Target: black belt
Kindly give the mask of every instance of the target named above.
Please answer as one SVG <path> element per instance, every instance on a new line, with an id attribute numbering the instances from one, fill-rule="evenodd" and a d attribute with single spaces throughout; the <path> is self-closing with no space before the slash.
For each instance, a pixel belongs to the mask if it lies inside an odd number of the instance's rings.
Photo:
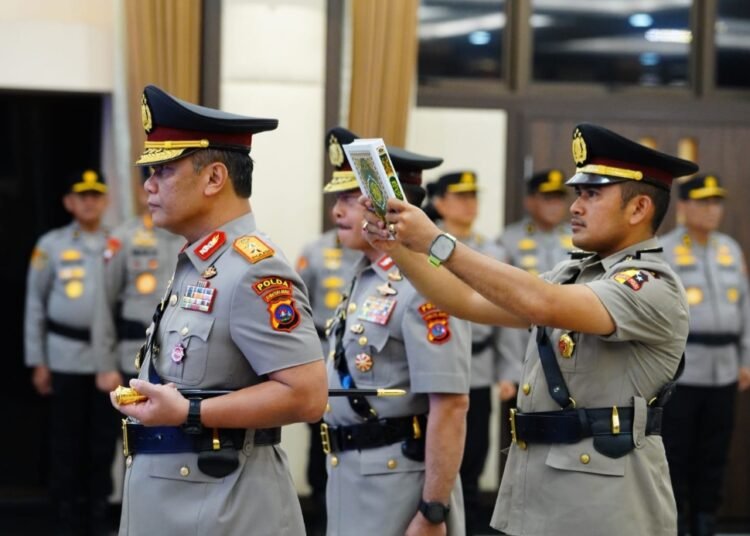
<path id="1" fill-rule="evenodd" d="M 523 413 L 512 410 L 511 419 L 511 431 L 516 441 L 522 441 L 526 443 L 576 443 L 587 437 L 610 436 L 622 433 L 632 433 L 633 423 L 633 407 L 609 408 L 584 408 L 545 412 Z M 661 429 L 662 407 L 647 407 L 646 435 L 660 435 Z"/>
<path id="2" fill-rule="evenodd" d="M 426 415 L 391 418 L 387 418 L 355 425 L 339 426 L 330 426 L 325 423 L 321 423 L 321 438 L 324 452 L 328 453 L 352 450 L 357 450 L 377 448 L 424 435 L 426 434 Z"/>
<path id="3" fill-rule="evenodd" d="M 47 330 L 52 333 L 71 339 L 78 340 L 84 342 L 90 342 L 90 331 L 87 329 L 82 329 L 70 327 L 56 322 L 48 318 L 46 321 Z"/>
<path id="4" fill-rule="evenodd" d="M 691 333 L 688 334 L 687 343 L 703 344 L 709 346 L 718 346 L 735 345 L 739 344 L 739 334 L 719 333 Z"/>
<path id="5" fill-rule="evenodd" d="M 240 451 L 244 447 L 246 429 L 219 429 L 214 437 L 214 429 L 208 429 L 200 434 L 186 434 L 180 427 L 149 427 L 138 424 L 132 423 L 124 419 L 122 428 L 123 436 L 123 451 L 126 456 L 138 453 L 145 453 L 158 454 L 208 451 L 214 448 L 230 447 Z M 262 446 L 279 444 L 281 437 L 281 427 L 276 428 L 256 429 L 254 435 L 254 445 Z M 218 446 L 214 442 L 215 438 L 219 440 Z"/>
<path id="6" fill-rule="evenodd" d="M 119 340 L 134 340 L 143 341 L 146 337 L 146 325 L 141 322 L 120 318 L 116 322 L 116 326 L 117 336 Z"/>
<path id="7" fill-rule="evenodd" d="M 480 341 L 476 342 L 472 342 L 471 351 L 472 355 L 475 355 L 483 351 L 489 347 L 492 344 L 493 338 L 492 334 L 484 339 Z"/>

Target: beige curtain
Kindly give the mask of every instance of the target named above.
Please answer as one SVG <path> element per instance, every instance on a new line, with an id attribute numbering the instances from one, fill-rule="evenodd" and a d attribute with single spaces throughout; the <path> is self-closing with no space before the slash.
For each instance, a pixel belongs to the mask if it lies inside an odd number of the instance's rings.
<path id="1" fill-rule="evenodd" d="M 142 150 L 145 137 L 142 125 L 140 104 L 142 91 L 145 85 L 154 84 L 181 99 L 197 103 L 200 97 L 201 56 L 202 0 L 125 0 L 127 44 L 128 111 L 130 122 L 130 133 L 133 162 Z M 134 170 L 132 179 L 134 188 L 141 189 L 139 170 Z"/>
<path id="2" fill-rule="evenodd" d="M 404 147 L 412 84 L 415 76 L 417 53 L 417 18 L 418 0 L 353 0 L 353 51 L 351 92 L 349 116 L 349 128 L 361 136 L 384 138 L 388 144 Z"/>

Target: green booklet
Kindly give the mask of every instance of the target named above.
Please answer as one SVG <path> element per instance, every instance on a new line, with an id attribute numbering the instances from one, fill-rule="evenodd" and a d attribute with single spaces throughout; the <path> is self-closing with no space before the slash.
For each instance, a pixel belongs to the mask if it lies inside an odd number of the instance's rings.
<path id="1" fill-rule="evenodd" d="M 385 215 L 387 211 L 387 202 L 389 198 L 405 199 L 403 190 L 389 156 L 383 139 L 357 139 L 351 143 L 342 146 L 352 169 L 356 176 L 361 190 L 371 201 L 377 215 L 385 221 Z"/>

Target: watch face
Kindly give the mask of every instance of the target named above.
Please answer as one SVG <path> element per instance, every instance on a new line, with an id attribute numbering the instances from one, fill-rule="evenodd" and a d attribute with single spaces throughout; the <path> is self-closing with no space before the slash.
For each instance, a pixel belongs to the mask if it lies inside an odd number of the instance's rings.
<path id="1" fill-rule="evenodd" d="M 440 235 L 435 241 L 431 253 L 436 257 L 441 260 L 446 260 L 449 256 L 455 246 L 454 242 L 451 239 L 444 235 Z"/>

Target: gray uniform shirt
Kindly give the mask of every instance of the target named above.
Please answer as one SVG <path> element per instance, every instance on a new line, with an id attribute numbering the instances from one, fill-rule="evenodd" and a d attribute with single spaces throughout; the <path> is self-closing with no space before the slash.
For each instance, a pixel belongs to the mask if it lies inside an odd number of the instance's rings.
<path id="1" fill-rule="evenodd" d="M 706 245 L 690 243 L 685 227 L 678 227 L 660 239 L 667 259 L 685 286 L 690 308 L 690 333 L 696 335 L 714 335 L 718 334 L 735 335 L 739 343 L 719 346 L 688 342 L 685 352 L 686 367 L 678 382 L 685 385 L 706 386 L 720 386 L 729 384 L 737 381 L 739 366 L 750 367 L 750 300 L 748 296 L 748 282 L 743 254 L 736 241 L 723 233 L 712 233 Z"/>
<path id="2" fill-rule="evenodd" d="M 586 284 L 596 294 L 614 321 L 615 331 L 607 336 L 576 333 L 569 334 L 576 343 L 570 358 L 560 356 L 558 341 L 565 331 L 547 328 L 557 360 L 571 395 L 579 408 L 635 407 L 634 450 L 619 458 L 609 458 L 595 451 L 591 437 L 574 444 L 528 444 L 525 450 L 512 443 L 491 525 L 511 535 L 545 535 L 550 534 L 608 536 L 641 534 L 671 536 L 676 535 L 676 511 L 662 439 L 659 435 L 645 435 L 647 402 L 675 375 L 688 334 L 688 308 L 685 293 L 679 280 L 660 254 L 644 253 L 639 260 L 636 251 L 659 246 L 655 239 L 649 239 L 601 260 L 596 256 L 562 263 L 543 277 L 560 284 L 581 270 L 574 282 Z M 529 386 L 528 394 L 518 393 L 518 407 L 521 412 L 555 411 L 560 409 L 550 396 L 535 342 L 536 327 L 527 351 L 522 381 Z"/>
<path id="3" fill-rule="evenodd" d="M 558 263 L 570 259 L 568 254 L 573 248 L 569 223 L 562 223 L 549 232 L 541 231 L 528 216 L 519 221 L 507 226 L 497 242 L 502 248 L 508 263 L 536 275 L 552 270 Z M 525 329 L 500 328 L 499 343 L 500 360 L 496 380 L 509 380 L 517 383 L 521 377 L 522 362 L 529 340 L 529 331 Z"/>
<path id="4" fill-rule="evenodd" d="M 500 375 L 498 367 L 504 366 L 499 362 L 499 328 L 491 325 L 471 323 L 472 344 L 474 348 L 484 347 L 476 351 L 472 350 L 471 369 L 471 389 L 491 387 L 494 383 L 494 379 Z M 493 258 L 504 261 L 504 255 L 501 248 L 478 233 L 473 233 L 467 238 L 460 241 L 467 246 Z"/>
<path id="5" fill-rule="evenodd" d="M 321 359 L 322 351 L 312 320 L 311 311 L 299 277 L 270 239 L 256 228 L 253 215 L 248 214 L 226 224 L 196 244 L 192 244 L 179 254 L 174 279 L 156 338 L 159 349 L 154 361 L 163 382 L 173 382 L 179 387 L 215 389 L 238 389 L 264 382 L 268 373 Z M 179 536 L 187 534 L 257 535 L 303 535 L 304 527 L 299 504 L 285 454 L 279 446 L 254 446 L 252 430 L 247 430 L 244 447 L 239 453 L 239 468 L 224 478 L 215 478 L 202 473 L 197 466 L 197 453 L 161 454 L 136 454 L 126 470 L 120 535 L 161 534 Z M 148 380 L 148 357 L 139 375 Z"/>
<path id="6" fill-rule="evenodd" d="M 355 264 L 362 258 L 362 252 L 343 247 L 338 241 L 336 230 L 334 229 L 326 232 L 314 241 L 305 246 L 297 262 L 296 268 L 305 283 L 312 308 L 314 321 L 326 354 L 327 352 L 327 341 L 324 334 L 327 322 L 333 315 L 340 302 L 347 286 L 351 281 Z"/>
<path id="7" fill-rule="evenodd" d="M 356 386 L 362 388 L 401 388 L 410 391 L 405 397 L 367 399 L 381 418 L 427 414 L 429 410 L 428 393 L 469 393 L 470 327 L 468 322 L 449 317 L 427 302 L 400 273 L 388 256 L 372 264 L 365 258 L 356 266 L 357 275 L 349 297 L 342 305 L 331 328 L 334 335 L 338 322 L 346 322 L 343 342 L 347 364 Z M 328 456 L 328 483 L 327 488 L 328 534 L 341 536 L 377 534 L 387 536 L 403 535 L 409 523 L 416 513 L 424 485 L 425 463 L 406 458 L 399 442 L 384 447 L 340 452 Z M 362 424 L 363 419 L 354 412 L 345 397 L 330 398 L 324 420 L 330 425 Z M 464 534 L 463 505 L 459 476 L 451 494 L 451 512 L 447 522 L 449 535 Z M 329 359 L 327 364 L 329 388 L 343 388 L 333 360 Z M 333 334 L 328 343 L 336 348 Z M 341 321 L 339 313 L 345 313 L 345 318 Z"/>
<path id="8" fill-rule="evenodd" d="M 92 337 L 100 371 L 120 370 L 131 376 L 137 375 L 134 359 L 146 336 L 145 329 L 150 324 L 155 308 L 165 291 L 168 281 L 174 270 L 178 253 L 185 242 L 183 238 L 151 225 L 150 218 L 135 217 L 118 226 L 110 235 L 101 266 L 102 272 L 102 283 L 96 298 L 96 313 L 93 320 Z M 123 320 L 144 326 L 141 339 L 128 338 L 118 339 L 117 324 Z"/>
<path id="9" fill-rule="evenodd" d="M 54 372 L 81 374 L 90 374 L 96 371 L 95 359 L 91 343 L 49 332 L 47 325 L 48 319 L 67 327 L 82 330 L 90 330 L 94 314 L 95 292 L 98 285 L 98 264 L 105 246 L 106 232 L 86 233 L 74 222 L 64 227 L 53 230 L 43 235 L 38 241 L 33 252 L 27 276 L 25 312 L 25 362 L 27 366 L 47 365 Z"/>

